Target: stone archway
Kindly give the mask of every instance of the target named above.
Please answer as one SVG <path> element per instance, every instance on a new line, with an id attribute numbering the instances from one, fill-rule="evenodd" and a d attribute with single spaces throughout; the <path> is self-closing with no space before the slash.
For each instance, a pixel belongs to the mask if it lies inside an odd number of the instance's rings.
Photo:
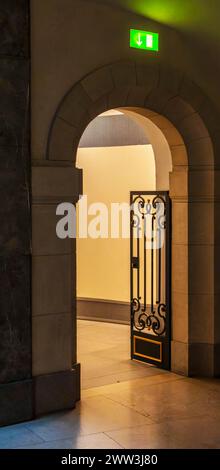
<path id="1" fill-rule="evenodd" d="M 74 402 L 79 396 L 79 367 L 76 363 L 76 341 L 72 347 L 72 337 L 76 337 L 76 315 L 75 304 L 71 304 L 72 287 L 75 283 L 74 252 L 74 242 L 56 240 L 56 204 L 63 201 L 77 201 L 82 189 L 82 173 L 75 166 L 76 153 L 81 135 L 90 121 L 100 113 L 112 108 L 131 108 L 138 114 L 143 114 L 161 129 L 170 147 L 173 163 L 173 171 L 170 176 L 170 188 L 173 210 L 172 251 L 172 370 L 185 375 L 204 375 L 211 376 L 220 374 L 220 337 L 217 326 L 219 322 L 217 310 L 219 270 L 215 261 L 220 236 L 217 221 L 219 208 L 217 183 L 219 176 L 217 161 L 219 146 L 219 115 L 208 99 L 196 85 L 178 72 L 162 65 L 151 58 L 144 63 L 119 62 L 94 71 L 74 86 L 63 99 L 54 117 L 48 138 L 47 159 L 44 166 L 33 166 L 33 357 L 33 373 L 36 386 L 36 413 L 73 406 Z M 57 398 L 50 403 L 45 398 L 57 383 Z M 47 233 L 47 240 L 36 230 L 40 225 L 42 233 Z M 65 400 L 61 392 L 65 381 Z M 71 393 L 74 385 L 75 396 Z M 52 291 L 55 298 L 51 299 Z"/>

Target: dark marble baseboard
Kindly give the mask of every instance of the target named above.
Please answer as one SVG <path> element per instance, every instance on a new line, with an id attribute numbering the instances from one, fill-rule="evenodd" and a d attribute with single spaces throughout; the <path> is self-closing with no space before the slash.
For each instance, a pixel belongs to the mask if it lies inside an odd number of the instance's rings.
<path id="1" fill-rule="evenodd" d="M 10 425 L 31 420 L 40 415 L 74 408 L 77 401 L 80 400 L 80 364 L 75 364 L 71 370 L 35 377 L 30 380 L 24 380 L 19 382 L 15 382 L 0 385 L 0 426 Z"/>
<path id="2" fill-rule="evenodd" d="M 72 370 L 39 376 L 34 378 L 35 409 L 34 414 L 36 416 L 62 410 L 71 409 L 75 407 L 75 403 L 80 399 L 80 364 L 75 364 Z"/>
<path id="3" fill-rule="evenodd" d="M 33 380 L 23 380 L 23 381 L 0 385 L 0 426 L 9 425 L 33 419 Z"/>
<path id="4" fill-rule="evenodd" d="M 101 321 L 108 322 L 126 324 L 130 324 L 130 304 L 127 302 L 122 302 L 110 300 L 106 300 L 87 298 L 77 298 L 77 315 L 78 319 L 91 320 Z"/>
<path id="5" fill-rule="evenodd" d="M 76 370 L 76 380 L 75 384 L 76 388 L 76 401 L 80 401 L 81 397 L 81 365 L 82 364 L 78 363 L 74 365 L 74 369 Z"/>

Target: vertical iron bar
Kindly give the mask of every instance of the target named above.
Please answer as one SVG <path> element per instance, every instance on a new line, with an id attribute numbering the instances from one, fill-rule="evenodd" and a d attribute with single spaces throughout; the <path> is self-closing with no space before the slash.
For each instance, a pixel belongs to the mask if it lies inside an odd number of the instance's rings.
<path id="1" fill-rule="evenodd" d="M 139 300 L 140 296 L 140 237 L 139 239 L 140 233 L 140 228 L 138 224 L 137 231 L 137 256 L 138 260 L 137 275 L 137 297 Z"/>
<path id="2" fill-rule="evenodd" d="M 133 357 L 133 304 L 132 306 L 133 298 L 133 269 L 132 265 L 133 251 L 133 206 L 132 208 L 133 200 L 133 196 L 131 192 L 130 195 L 130 352 L 131 360 Z"/>
<path id="3" fill-rule="evenodd" d="M 154 311 L 154 253 L 153 240 L 154 222 L 154 217 L 152 214 L 151 236 L 151 313 L 155 312 Z"/>
<path id="4" fill-rule="evenodd" d="M 165 235 L 166 239 L 165 240 L 165 274 L 166 277 L 165 282 L 165 295 L 166 311 L 167 309 L 166 316 L 166 337 L 169 347 L 169 359 L 168 368 L 170 368 L 171 346 L 170 348 L 171 341 L 170 343 L 171 337 L 171 222 L 172 224 L 171 217 L 171 203 L 168 192 L 166 195 L 166 204 L 165 211 L 166 215 L 165 224 L 166 229 L 165 230 Z"/>
<path id="5" fill-rule="evenodd" d="M 146 216 L 144 216 L 144 307 L 143 311 L 146 312 L 147 303 L 146 298 L 146 284 L 147 280 L 146 278 L 147 274 L 146 269 Z"/>
<path id="6" fill-rule="evenodd" d="M 162 277 L 161 268 L 161 232 L 159 228 L 158 231 L 158 235 L 159 241 L 158 239 L 159 244 L 159 248 L 157 248 L 158 263 L 157 270 L 158 271 L 157 273 L 158 291 L 158 297 L 157 304 L 160 304 L 161 300 L 161 275 Z"/>

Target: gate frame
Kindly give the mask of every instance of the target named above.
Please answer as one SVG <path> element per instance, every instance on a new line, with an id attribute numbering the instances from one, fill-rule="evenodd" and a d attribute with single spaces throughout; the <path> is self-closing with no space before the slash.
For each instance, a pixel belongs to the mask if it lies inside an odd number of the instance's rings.
<path id="1" fill-rule="evenodd" d="M 171 322 L 172 318 L 171 299 L 171 257 L 172 253 L 171 248 L 171 236 L 172 224 L 171 213 L 172 215 L 171 206 L 171 200 L 169 196 L 169 191 L 160 190 L 156 189 L 154 192 L 153 190 L 147 191 L 130 191 L 130 207 L 132 207 L 134 195 L 147 196 L 161 196 L 165 197 L 166 211 L 166 250 L 165 255 L 166 261 L 165 273 L 166 277 L 165 281 L 166 301 L 166 335 L 161 337 L 160 335 L 153 337 L 152 335 L 139 331 L 135 332 L 133 324 L 133 310 L 132 306 L 133 298 L 132 291 L 133 293 L 133 276 L 132 259 L 133 249 L 132 212 L 131 210 L 130 227 L 130 290 L 131 294 L 130 299 L 131 305 L 130 309 L 131 309 L 130 325 L 131 329 L 131 359 L 138 360 L 142 362 L 153 364 L 155 366 L 163 369 L 170 370 L 171 366 Z M 165 363 L 162 358 L 159 364 L 157 364 L 158 360 L 149 357 L 149 361 L 135 358 L 134 347 L 134 340 L 135 336 L 149 339 L 149 342 L 160 338 L 162 342 L 159 344 L 167 343 L 165 355 Z M 163 354 L 162 350 L 160 354 Z"/>

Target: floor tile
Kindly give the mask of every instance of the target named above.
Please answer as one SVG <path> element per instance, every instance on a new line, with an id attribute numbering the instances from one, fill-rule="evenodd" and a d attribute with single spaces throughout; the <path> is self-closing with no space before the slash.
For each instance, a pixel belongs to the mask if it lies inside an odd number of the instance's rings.
<path id="1" fill-rule="evenodd" d="M 11 449 L 16 448 L 21 445 L 30 445 L 38 444 L 42 442 L 42 440 L 39 436 L 35 435 L 32 431 L 28 429 L 23 424 L 21 425 L 15 425 L 1 428 L 0 431 L 0 449 Z"/>
<path id="2" fill-rule="evenodd" d="M 30 422 L 0 429 L 0 448 L 12 449 L 17 448 L 60 448 L 64 449 L 89 448 L 138 448 L 142 449 L 153 448 L 220 448 L 220 379 L 197 379 L 184 377 L 146 365 L 129 360 L 129 327 L 124 325 L 106 324 L 99 322 L 79 321 L 78 326 L 79 362 L 82 366 L 82 399 L 74 411 L 67 411 L 46 416 Z"/>
<path id="3" fill-rule="evenodd" d="M 158 374 L 158 369 L 153 367 L 130 360 L 130 327 L 126 325 L 120 325 L 111 323 L 97 322 L 91 322 L 82 320 L 78 322 L 78 332 L 79 336 L 78 347 L 78 359 L 81 364 L 82 376 L 82 389 L 88 389 L 94 387 L 98 387 L 109 384 L 114 383 L 131 380 L 141 377 Z"/>
<path id="4" fill-rule="evenodd" d="M 46 442 L 39 445 L 33 446 L 35 445 L 24 446 L 21 448 L 32 449 L 121 449 L 122 447 L 111 438 L 103 433 L 96 434 L 85 436 L 77 436 L 71 439 L 58 440 L 54 441 Z"/>
<path id="5" fill-rule="evenodd" d="M 92 377 L 91 379 L 87 379 L 85 378 L 82 383 L 83 383 L 83 389 L 89 389 L 93 387 L 98 387 L 106 385 L 116 383 L 114 384 L 118 383 L 131 380 L 132 381 L 137 378 L 146 377 L 146 373 L 145 370 L 141 369 L 136 369 L 132 370 L 124 371 L 107 375 L 103 375 L 99 377 Z M 150 375 L 156 375 L 157 373 L 154 368 L 150 373 Z"/>
<path id="6" fill-rule="evenodd" d="M 104 432 L 109 430 L 118 429 L 126 425 L 127 427 L 135 425 L 140 425 L 152 423 L 152 421 L 129 408 L 121 405 L 101 396 L 97 396 L 82 400 L 74 411 L 53 415 L 39 419 L 28 424 L 28 429 L 30 429 L 45 441 L 68 438 L 77 435 L 88 435 L 94 433 Z"/>
<path id="7" fill-rule="evenodd" d="M 126 449 L 161 449 L 165 448 L 168 449 L 172 449 L 177 447 L 177 443 L 174 437 L 167 435 L 160 431 L 159 433 L 158 425 L 148 425 L 146 426 L 127 428 L 126 427 L 116 431 L 107 432 L 107 435 L 112 438 L 122 446 Z"/>
<path id="8" fill-rule="evenodd" d="M 183 380 L 182 377 L 175 374 L 169 373 L 163 373 L 162 375 L 158 368 L 157 374 L 150 376 L 146 376 L 138 378 L 131 380 L 114 383 L 82 390 L 82 398 L 85 398 L 98 395 L 109 396 L 111 399 L 111 394 L 113 394 L 113 400 L 115 395 L 119 396 L 120 392 L 129 392 L 130 390 L 139 391 L 143 389 L 145 391 L 151 385 L 177 380 Z"/>
<path id="9" fill-rule="evenodd" d="M 204 418 L 189 418 L 191 419 L 168 421 L 163 423 L 134 428 L 124 428 L 120 430 L 106 433 L 125 448 L 153 448 L 174 448 L 191 449 L 220 448 L 220 430 L 217 419 L 215 420 Z"/>
<path id="10" fill-rule="evenodd" d="M 105 391 L 104 395 L 118 403 L 131 408 L 140 413 L 149 416 L 153 421 L 158 422 L 170 419 L 183 418 L 189 418 L 193 416 L 197 416 L 210 415 L 214 409 L 220 409 L 220 394 L 211 390 L 205 390 L 197 384 L 195 385 L 184 380 L 172 380 L 150 384 L 146 378 L 146 383 L 138 386 L 131 382 L 130 387 L 125 390 L 121 391 L 112 390 L 111 392 Z"/>

